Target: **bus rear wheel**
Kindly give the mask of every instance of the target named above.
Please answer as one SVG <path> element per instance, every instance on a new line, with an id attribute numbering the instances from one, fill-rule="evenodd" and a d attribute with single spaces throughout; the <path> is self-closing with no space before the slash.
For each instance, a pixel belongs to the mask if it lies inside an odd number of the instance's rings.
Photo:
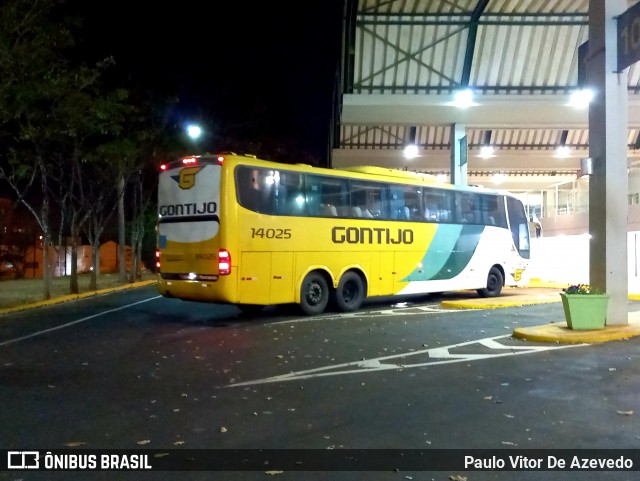
<path id="1" fill-rule="evenodd" d="M 361 305 L 364 299 L 364 284 L 361 277 L 356 272 L 347 272 L 342 277 L 334 294 L 335 296 L 334 303 L 338 310 L 342 312 L 352 312 L 358 309 Z"/>
<path id="2" fill-rule="evenodd" d="M 482 289 L 478 289 L 477 291 L 480 297 L 496 297 L 500 295 L 502 287 L 504 283 L 504 279 L 501 270 L 494 266 L 490 269 L 487 280 L 487 287 Z"/>
<path id="3" fill-rule="evenodd" d="M 300 297 L 300 306 L 304 313 L 308 315 L 315 315 L 323 313 L 329 301 L 329 288 L 326 280 L 324 276 L 317 272 L 310 272 L 304 279 L 302 283 Z"/>

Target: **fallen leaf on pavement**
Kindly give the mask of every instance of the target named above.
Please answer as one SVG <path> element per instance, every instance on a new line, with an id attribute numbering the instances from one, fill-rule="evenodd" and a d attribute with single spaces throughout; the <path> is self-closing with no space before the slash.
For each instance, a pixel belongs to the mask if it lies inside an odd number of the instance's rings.
<path id="1" fill-rule="evenodd" d="M 452 481 L 467 481 L 467 477 L 459 475 L 450 475 L 449 478 Z"/>
<path id="2" fill-rule="evenodd" d="M 86 444 L 86 442 L 81 442 L 77 441 L 75 442 L 69 442 L 64 444 L 64 446 L 69 447 L 78 447 Z"/>

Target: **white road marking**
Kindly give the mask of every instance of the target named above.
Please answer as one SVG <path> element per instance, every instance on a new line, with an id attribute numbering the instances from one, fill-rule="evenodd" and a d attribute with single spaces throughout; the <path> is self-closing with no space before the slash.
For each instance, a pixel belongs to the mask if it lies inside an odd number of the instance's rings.
<path id="1" fill-rule="evenodd" d="M 163 296 L 155 296 L 147 299 L 123 306 L 105 311 L 89 316 L 54 327 L 35 332 L 31 334 L 5 341 L 0 342 L 0 346 L 3 346 L 14 343 L 31 338 L 47 333 L 61 329 L 107 314 L 118 311 L 162 297 Z"/>
<path id="2" fill-rule="evenodd" d="M 406 369 L 462 362 L 466 362 L 510 356 L 535 353 L 545 351 L 585 346 L 589 344 L 576 344 L 541 346 L 520 346 L 504 345 L 495 340 L 509 338 L 511 335 L 502 335 L 478 340 L 474 340 L 452 345 L 363 360 L 332 365 L 260 379 L 230 384 L 224 387 L 236 387 L 306 379 L 321 377 L 389 370 L 402 370 Z M 451 354 L 451 349 L 475 345 L 487 347 L 497 352 L 487 354 L 465 353 Z M 397 360 L 417 355 L 427 355 L 429 361 L 410 364 L 398 362 L 390 363 L 382 361 Z"/>
<path id="3" fill-rule="evenodd" d="M 373 318 L 393 315 L 394 317 L 405 316 L 424 314 L 429 314 L 455 312 L 460 312 L 460 309 L 445 309 L 438 307 L 433 307 L 436 305 L 429 305 L 425 306 L 415 306 L 400 308 L 395 308 L 380 310 L 365 311 L 334 314 L 326 314 L 275 322 L 271 324 L 281 324 L 298 323 L 322 320 L 330 320 L 356 318 L 368 319 Z"/>

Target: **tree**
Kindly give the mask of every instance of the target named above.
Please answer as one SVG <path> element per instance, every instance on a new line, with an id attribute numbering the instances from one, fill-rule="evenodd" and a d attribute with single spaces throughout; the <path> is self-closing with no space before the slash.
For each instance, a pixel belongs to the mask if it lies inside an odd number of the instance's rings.
<path id="1" fill-rule="evenodd" d="M 158 168 L 162 159 L 175 158 L 184 150 L 179 141 L 179 136 L 170 127 L 171 107 L 177 103 L 177 98 L 151 98 L 147 97 L 137 100 L 136 104 L 141 106 L 137 125 L 134 130 L 136 134 L 136 143 L 138 147 L 138 157 L 135 165 L 136 171 L 131 177 L 129 193 L 131 197 L 130 206 L 130 215 L 131 269 L 129 279 L 131 283 L 141 278 L 142 255 L 146 232 L 154 229 L 157 215 L 154 199 L 157 189 L 157 180 Z"/>
<path id="2" fill-rule="evenodd" d="M 103 71 L 113 63 L 108 59 L 93 66 L 73 65 L 68 54 L 75 43 L 70 28 L 76 24 L 62 16 L 58 7 L 64 3 L 59 0 L 9 0 L 0 11 L 0 121 L 2 145 L 0 164 L 0 178 L 8 182 L 19 201 L 23 203 L 33 215 L 42 231 L 43 247 L 44 299 L 50 298 L 50 275 L 49 247 L 53 246 L 55 230 L 52 224 L 52 202 L 56 202 L 59 208 L 57 246 L 61 245 L 68 221 L 72 240 L 72 275 L 70 287 L 72 292 L 77 292 L 77 247 L 75 243 L 81 226 L 89 216 L 90 211 L 82 208 L 82 164 L 85 160 L 87 149 L 101 142 L 95 138 L 114 131 L 113 116 L 105 115 L 105 101 L 98 82 Z M 108 104 L 113 98 L 107 95 Z"/>
<path id="3" fill-rule="evenodd" d="M 48 111 L 56 105 L 64 91 L 63 77 L 69 74 L 68 66 L 62 55 L 63 51 L 73 45 L 73 40 L 66 20 L 51 21 L 51 17 L 61 2 L 57 0 L 42 0 L 35 2 L 27 0 L 8 0 L 0 11 L 0 116 L 3 144 L 3 161 L 0 167 L 0 177 L 9 183 L 19 201 L 23 203 L 33 215 L 42 231 L 43 239 L 43 298 L 50 299 L 50 282 L 49 247 L 52 243 L 49 173 L 51 165 L 48 153 L 52 139 L 52 126 Z"/>

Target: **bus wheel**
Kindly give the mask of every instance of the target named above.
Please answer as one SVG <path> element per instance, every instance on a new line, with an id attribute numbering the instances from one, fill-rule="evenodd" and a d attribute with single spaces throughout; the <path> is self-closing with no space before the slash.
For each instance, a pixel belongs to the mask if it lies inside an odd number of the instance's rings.
<path id="1" fill-rule="evenodd" d="M 301 287 L 300 306 L 304 313 L 308 315 L 314 315 L 321 314 L 325 309 L 329 300 L 329 288 L 326 279 L 320 273 L 312 272 L 305 277 Z"/>
<path id="2" fill-rule="evenodd" d="M 487 287 L 482 289 L 477 290 L 478 294 L 482 297 L 495 297 L 499 295 L 501 291 L 504 281 L 501 271 L 495 266 L 490 269 L 487 280 Z"/>
<path id="3" fill-rule="evenodd" d="M 364 298 L 364 285 L 361 277 L 356 272 L 347 272 L 342 277 L 335 292 L 335 304 L 338 309 L 343 312 L 352 312 L 358 309 L 361 305 Z"/>

